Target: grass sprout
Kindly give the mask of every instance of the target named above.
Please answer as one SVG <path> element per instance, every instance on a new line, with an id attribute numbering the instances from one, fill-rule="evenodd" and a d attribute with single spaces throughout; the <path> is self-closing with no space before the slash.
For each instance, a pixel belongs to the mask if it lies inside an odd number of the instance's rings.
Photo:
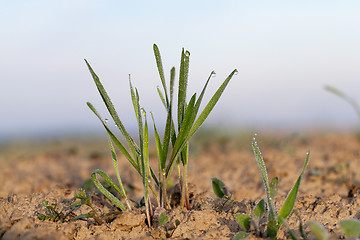
<path id="1" fill-rule="evenodd" d="M 72 220 L 76 220 L 86 218 L 93 218 L 98 225 L 102 224 L 103 222 L 95 208 L 93 207 L 91 199 L 92 199 L 93 191 L 89 193 L 86 193 L 86 190 L 80 188 L 78 193 L 75 194 L 75 198 L 79 200 L 71 204 L 71 206 L 75 208 L 75 210 L 79 208 L 83 205 L 89 206 L 91 210 L 88 213 L 79 215 L 74 217 Z"/>
<path id="2" fill-rule="evenodd" d="M 274 201 L 277 190 L 278 179 L 274 178 L 269 184 L 266 167 L 264 162 L 259 148 L 255 138 L 253 138 L 252 145 L 253 150 L 255 155 L 256 162 L 257 162 L 264 185 L 267 198 L 267 207 L 268 211 L 267 226 L 267 231 L 266 236 L 270 238 L 275 239 L 278 231 L 280 227 L 283 223 L 283 220 L 287 218 L 291 213 L 295 204 L 300 185 L 306 168 L 308 164 L 309 160 L 310 153 L 308 151 L 302 171 L 295 184 L 291 190 L 288 194 L 285 201 L 282 206 L 279 213 L 276 212 L 275 205 Z"/>
<path id="3" fill-rule="evenodd" d="M 236 69 L 226 78 L 200 113 L 199 111 L 206 88 L 214 72 L 212 72 L 205 83 L 200 95 L 195 94 L 191 95 L 190 99 L 187 103 L 187 92 L 190 52 L 182 49 L 179 77 L 177 106 L 173 104 L 174 100 L 175 68 L 173 67 L 170 72 L 170 80 L 169 89 L 166 83 L 161 57 L 159 49 L 155 43 L 153 47 L 156 63 L 163 89 L 157 88 L 158 93 L 166 111 L 166 121 L 163 138 L 161 139 L 155 123 L 155 117 L 151 114 L 153 122 L 158 159 L 157 174 L 149 164 L 149 134 L 146 111 L 140 106 L 140 97 L 137 89 L 132 86 L 130 78 L 129 81 L 132 103 L 138 126 L 138 143 L 136 143 L 130 135 L 121 121 L 119 116 L 111 100 L 102 84 L 90 65 L 86 59 L 85 61 L 93 78 L 97 88 L 106 107 L 117 127 L 126 140 L 127 146 L 124 146 L 108 126 L 106 120 L 102 118 L 91 103 L 87 103 L 88 106 L 98 118 L 106 130 L 108 135 L 113 162 L 119 184 L 117 186 L 107 174 L 99 169 L 94 171 L 91 177 L 96 187 L 120 209 L 124 211 L 131 208 L 121 181 L 117 163 L 117 159 L 113 145 L 114 144 L 141 176 L 144 188 L 144 197 L 147 220 L 151 225 L 150 217 L 152 209 L 149 194 L 149 189 L 154 194 L 155 205 L 168 209 L 170 208 L 169 202 L 166 192 L 166 184 L 176 163 L 179 175 L 179 181 L 181 188 L 181 199 L 180 203 L 181 207 L 190 208 L 189 199 L 187 175 L 187 171 L 189 150 L 189 140 L 204 122 L 218 101 L 233 76 L 237 74 Z M 104 187 L 97 178 L 99 174 L 107 183 L 125 199 L 126 206 L 114 195 L 104 188 Z M 177 117 L 173 116 L 176 111 Z"/>
<path id="4" fill-rule="evenodd" d="M 59 222 L 58 221 L 63 223 L 71 220 L 74 216 L 74 214 L 72 210 L 71 210 L 67 212 L 64 211 L 64 207 L 60 210 L 58 210 L 57 204 L 50 204 L 48 203 L 50 202 L 46 201 L 40 204 L 44 207 L 45 207 L 46 211 L 45 214 L 38 214 L 38 219 L 41 220 L 47 220 L 55 222 Z"/>
<path id="5" fill-rule="evenodd" d="M 260 220 L 264 217 L 266 210 L 266 203 L 264 199 L 261 199 L 256 205 L 252 212 L 252 216 L 246 215 L 248 214 L 239 213 L 235 214 L 235 219 L 240 225 L 243 229 L 248 231 L 252 228 L 250 227 L 253 226 L 255 230 L 255 234 L 259 236 L 263 235 L 260 230 Z M 239 233 L 235 235 L 233 239 L 240 239 L 239 235 L 240 236 L 244 236 L 246 237 L 248 236 L 244 233 L 251 234 L 249 233 L 240 231 Z"/>
<path id="6" fill-rule="evenodd" d="M 217 204 L 215 200 L 211 198 L 216 206 L 217 210 L 218 211 L 222 211 L 227 203 L 229 202 L 229 205 L 233 204 L 234 200 L 230 199 L 232 198 L 232 194 L 231 194 L 223 181 L 215 177 L 213 177 L 212 180 L 212 184 L 213 190 L 215 195 L 220 198 L 226 200 L 221 203 L 222 204 Z"/>

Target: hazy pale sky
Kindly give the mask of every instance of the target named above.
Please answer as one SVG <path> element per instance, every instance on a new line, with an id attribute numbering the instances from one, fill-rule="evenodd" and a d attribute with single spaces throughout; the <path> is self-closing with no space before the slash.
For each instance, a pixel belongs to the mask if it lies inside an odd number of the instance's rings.
<path id="1" fill-rule="evenodd" d="M 125 125 L 130 127 L 134 126 L 128 83 L 128 73 L 132 76 L 133 85 L 138 87 L 142 104 L 145 109 L 154 113 L 159 122 L 164 121 L 164 112 L 156 91 L 156 86 L 160 85 L 152 48 L 153 42 L 159 46 L 162 55 L 167 78 L 172 65 L 179 69 L 180 54 L 182 46 L 191 52 L 190 62 L 189 93 L 199 92 L 211 71 L 215 70 L 217 74 L 211 81 L 206 101 L 235 67 L 240 72 L 231 82 L 207 122 L 211 125 L 219 122 L 240 125 L 286 126 L 296 128 L 301 126 L 322 124 L 338 126 L 354 125 L 358 122 L 355 113 L 347 103 L 323 90 L 324 83 L 336 86 L 360 102 L 360 1 L 216 1 L 147 1 L 51 0 L 0 0 L 0 65 L 1 79 L 0 110 L 1 114 L 0 137 L 24 137 L 38 134 L 83 133 L 103 130 L 99 122 L 86 106 L 86 101 L 92 102 L 104 117 L 109 117 L 83 60 L 88 60 L 106 87 Z"/>

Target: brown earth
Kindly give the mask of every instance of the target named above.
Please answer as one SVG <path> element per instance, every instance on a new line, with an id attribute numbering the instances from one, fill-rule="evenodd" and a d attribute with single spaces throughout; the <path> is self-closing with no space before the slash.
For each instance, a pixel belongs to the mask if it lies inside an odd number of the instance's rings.
<path id="1" fill-rule="evenodd" d="M 51 204 L 55 204 L 58 211 L 64 206 L 63 213 L 71 212 L 70 204 L 75 201 L 74 194 L 78 192 L 78 188 L 84 186 L 93 170 L 101 168 L 116 180 L 106 140 L 102 139 L 88 140 L 53 140 L 45 142 L 27 142 L 2 145 L 0 149 L 0 238 L 5 240 L 12 239 L 159 239 L 163 238 L 180 239 L 231 239 L 241 228 L 234 218 L 234 214 L 241 212 L 250 214 L 255 203 L 266 196 L 251 147 L 252 135 L 228 138 L 209 135 L 202 138 L 193 140 L 189 165 L 189 178 L 193 195 L 191 199 L 191 211 L 183 211 L 177 208 L 168 212 L 169 222 L 162 226 L 155 222 L 150 229 L 146 224 L 143 208 L 110 215 L 105 215 L 112 211 L 118 211 L 110 201 L 100 194 L 96 193 L 91 197 L 95 207 L 104 223 L 100 224 L 91 218 L 63 222 L 57 221 L 39 220 L 38 216 L 45 213 L 45 208 L 40 204 L 47 201 Z M 299 175 L 307 153 L 310 149 L 310 161 L 304 177 L 293 213 L 288 217 L 288 225 L 297 232 L 300 217 L 305 226 L 305 231 L 310 234 L 305 222 L 315 220 L 323 224 L 333 233 L 335 238 L 341 238 L 338 221 L 345 218 L 360 218 L 359 176 L 360 162 L 360 139 L 354 134 L 325 133 L 321 134 L 271 134 L 257 137 L 268 171 L 269 179 L 277 175 L 280 179 L 276 203 L 278 210 Z M 139 201 L 143 192 L 140 178 L 124 157 L 120 157 L 120 171 L 123 182 L 128 191 L 129 197 Z M 224 209 L 219 210 L 220 200 L 213 195 L 211 184 L 211 177 L 217 177 L 223 180 L 233 194 L 234 203 L 225 205 Z M 70 215 L 75 216 L 90 212 L 89 207 L 83 206 Z M 288 238 L 287 229 L 282 225 L 278 234 L 279 240 Z M 154 170 L 156 162 L 156 154 L 152 153 L 151 158 Z"/>

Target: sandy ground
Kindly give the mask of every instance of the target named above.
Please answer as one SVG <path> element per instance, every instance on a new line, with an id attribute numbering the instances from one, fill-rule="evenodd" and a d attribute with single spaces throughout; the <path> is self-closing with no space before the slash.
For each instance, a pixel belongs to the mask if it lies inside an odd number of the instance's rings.
<path id="1" fill-rule="evenodd" d="M 251 147 L 252 136 L 245 135 L 238 138 L 221 138 L 210 136 L 200 139 L 194 139 L 189 162 L 189 181 L 192 187 L 191 210 L 186 212 L 176 208 L 168 212 L 169 222 L 162 227 L 155 223 L 150 229 L 146 224 L 143 208 L 111 215 L 105 215 L 112 211 L 119 211 L 101 194 L 94 193 L 92 200 L 95 207 L 104 223 L 99 224 L 92 219 L 85 219 L 62 222 L 58 221 L 39 220 L 38 215 L 46 213 L 42 203 L 56 204 L 56 210 L 66 213 L 71 211 L 70 204 L 75 201 L 74 194 L 78 192 L 78 187 L 84 187 L 93 170 L 101 168 L 116 180 L 106 139 L 94 139 L 70 140 L 61 139 L 42 142 L 30 142 L 3 144 L 0 148 L 0 238 L 4 239 L 159 239 L 163 238 L 186 239 L 231 239 L 241 228 L 234 218 L 235 213 L 251 213 L 254 204 L 266 196 Z M 345 218 L 360 218 L 360 199 L 358 194 L 360 185 L 360 139 L 353 134 L 326 133 L 312 134 L 286 134 L 258 135 L 257 139 L 267 166 L 269 178 L 278 176 L 280 180 L 276 203 L 278 210 L 299 175 L 306 156 L 306 152 L 310 150 L 310 162 L 300 188 L 299 196 L 293 212 L 288 219 L 288 224 L 297 233 L 300 218 L 305 225 L 306 232 L 310 234 L 305 222 L 312 220 L 320 221 L 337 238 L 341 238 L 338 221 Z M 140 178 L 125 158 L 120 156 L 120 172 L 129 196 L 139 202 L 143 190 Z M 217 177 L 223 180 L 233 194 L 234 203 L 219 211 L 216 205 L 221 202 L 212 192 L 211 177 Z M 278 234 L 279 239 L 288 239 L 286 228 L 282 225 Z M 82 205 L 72 216 L 88 213 L 90 208 Z M 151 153 L 152 166 L 156 170 L 156 153 Z M 252 235 L 253 240 L 261 237 Z"/>

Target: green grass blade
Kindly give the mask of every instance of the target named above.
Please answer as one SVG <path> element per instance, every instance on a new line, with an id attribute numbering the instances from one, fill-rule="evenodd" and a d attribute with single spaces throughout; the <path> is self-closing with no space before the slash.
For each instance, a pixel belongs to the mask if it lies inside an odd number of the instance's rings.
<path id="1" fill-rule="evenodd" d="M 268 178 L 265 164 L 262 157 L 260 150 L 258 146 L 255 138 L 253 138 L 252 145 L 252 146 L 255 156 L 256 161 L 260 171 L 261 177 L 263 181 L 264 184 L 267 197 L 268 209 L 269 207 L 268 213 L 267 234 L 268 237 L 272 238 L 276 238 L 277 232 L 277 216 L 274 203 L 272 198 L 270 194 Z"/>
<path id="2" fill-rule="evenodd" d="M 165 168 L 166 162 L 169 150 L 170 141 L 171 139 L 174 146 L 176 139 L 175 126 L 173 120 L 172 114 L 173 108 L 173 96 L 174 86 L 175 74 L 175 70 L 174 66 L 171 70 L 170 77 L 170 102 L 168 107 L 167 108 L 167 117 L 164 135 L 163 144 L 163 155 L 164 159 L 162 160 L 163 168 L 164 170 Z"/>
<path id="3" fill-rule="evenodd" d="M 253 150 L 255 155 L 255 158 L 260 171 L 261 177 L 263 181 L 265 188 L 266 194 L 270 196 L 269 191 L 269 185 L 267 173 L 266 167 L 261 154 L 260 150 L 258 146 L 255 138 L 253 138 L 252 145 Z"/>
<path id="4" fill-rule="evenodd" d="M 157 87 L 157 91 L 162 103 L 163 103 L 164 107 L 167 108 L 167 102 L 166 104 L 165 99 L 159 87 Z"/>
<path id="5" fill-rule="evenodd" d="M 181 161 L 183 165 L 186 165 L 188 162 L 189 146 L 188 141 L 185 146 L 181 152 Z"/>
<path id="6" fill-rule="evenodd" d="M 143 152 L 145 167 L 146 173 L 148 173 L 150 172 L 149 159 L 149 141 L 148 126 L 146 114 L 146 113 L 143 109 L 144 118 L 145 122 L 144 126 L 144 130 L 143 147 Z M 148 177 L 148 174 L 147 175 Z M 148 181 L 147 182 L 148 184 Z"/>
<path id="7" fill-rule="evenodd" d="M 302 179 L 306 168 L 308 164 L 309 160 L 310 153 L 308 152 L 306 157 L 304 165 L 301 173 L 292 189 L 289 193 L 279 213 L 279 217 L 280 216 L 284 219 L 286 219 L 290 214 L 295 204 L 297 196 Z M 281 225 L 281 221 L 279 218 L 278 225 L 278 229 Z"/>
<path id="8" fill-rule="evenodd" d="M 149 142 L 148 127 L 146 115 L 146 112 L 143 110 L 144 117 L 145 123 L 143 131 L 142 155 L 141 157 L 143 173 L 144 192 L 144 196 L 146 211 L 147 219 L 150 226 L 152 224 L 151 223 L 149 211 L 149 198 L 148 194 L 149 184 L 149 179 L 148 174 L 150 173 L 149 158 Z"/>
<path id="9" fill-rule="evenodd" d="M 173 126 L 172 114 L 172 110 L 171 105 L 168 111 L 166 123 L 165 128 L 163 143 L 163 152 L 162 156 L 163 158 L 161 159 L 162 169 L 166 168 L 165 167 L 167 157 L 169 149 L 171 133 L 172 132 L 171 130 Z"/>
<path id="10" fill-rule="evenodd" d="M 120 189 L 120 193 L 123 198 L 127 199 L 127 197 L 121 180 L 120 173 L 118 167 L 118 162 L 116 154 L 112 143 L 111 138 L 112 137 L 108 136 L 108 139 L 110 147 L 112 157 L 113 161 L 113 164 L 116 174 L 119 184 Z"/>
<path id="11" fill-rule="evenodd" d="M 360 121 L 360 107 L 356 101 L 352 98 L 343 92 L 336 88 L 328 85 L 327 85 L 323 88 L 326 90 L 334 94 L 348 102 L 353 108 L 355 111 Z"/>
<path id="12" fill-rule="evenodd" d="M 178 110 L 177 114 L 178 120 L 178 131 L 180 128 L 183 117 L 185 107 L 184 104 L 186 97 L 186 90 L 184 93 L 184 89 L 186 89 L 186 85 L 185 88 L 183 82 L 184 82 L 183 75 L 184 54 L 184 48 L 182 48 L 181 58 L 180 65 L 179 83 L 178 88 Z"/>
<path id="13" fill-rule="evenodd" d="M 159 186 L 159 181 L 156 175 L 152 169 L 150 165 L 149 169 L 150 167 L 150 172 L 151 176 L 155 182 L 156 186 Z"/>
<path id="14" fill-rule="evenodd" d="M 126 209 L 125 205 L 117 198 L 105 188 L 104 187 L 99 181 L 97 178 L 96 174 L 100 175 L 106 182 L 118 192 L 121 194 L 121 191 L 106 173 L 99 169 L 98 169 L 94 171 L 93 172 L 91 175 L 92 180 L 95 185 L 99 190 L 102 193 L 118 207 L 123 211 L 127 210 Z"/>
<path id="15" fill-rule="evenodd" d="M 356 219 L 344 219 L 339 222 L 342 232 L 348 237 L 358 237 L 360 234 L 360 221 Z"/>
<path id="16" fill-rule="evenodd" d="M 270 197 L 273 199 L 275 199 L 276 194 L 278 190 L 278 183 L 279 179 L 278 177 L 274 177 L 271 181 L 269 186 L 270 188 Z"/>
<path id="17" fill-rule="evenodd" d="M 190 54 L 187 50 L 186 53 L 183 48 L 182 51 L 180 69 L 179 83 L 178 94 L 178 129 L 180 129 L 183 119 L 185 111 L 186 105 L 186 98 L 187 86 L 188 78 L 189 58 Z"/>
<path id="18" fill-rule="evenodd" d="M 99 114 L 94 107 L 90 102 L 87 102 L 88 107 L 89 107 L 102 123 L 106 130 L 108 134 L 111 138 L 112 140 L 115 144 L 128 160 L 134 167 L 139 173 L 140 171 L 139 166 L 134 160 L 127 150 L 126 149 L 112 132 L 108 127 L 106 123 L 104 122 Z"/>
<path id="19" fill-rule="evenodd" d="M 311 231 L 317 240 L 327 240 L 329 239 L 328 234 L 328 230 L 321 224 L 315 221 L 310 221 L 309 220 L 308 225 Z"/>
<path id="20" fill-rule="evenodd" d="M 196 96 L 196 94 L 194 94 L 190 100 L 189 104 L 187 108 L 184 116 L 184 120 L 180 129 L 173 148 L 169 163 L 167 166 L 166 171 L 166 177 L 168 177 L 173 164 L 175 160 L 179 157 L 181 152 L 184 148 L 185 147 L 188 140 L 187 137 L 191 128 L 192 124 L 191 120 L 193 119 L 192 116 L 193 113 Z"/>
<path id="21" fill-rule="evenodd" d="M 175 67 L 172 67 L 171 71 L 170 72 L 170 105 L 172 104 L 173 100 L 174 85 L 175 79 Z"/>
<path id="22" fill-rule="evenodd" d="M 229 82 L 233 76 L 237 71 L 236 68 L 225 80 L 215 93 L 203 110 L 198 118 L 194 124 L 190 132 L 189 138 L 196 132 L 206 119 L 212 110 L 215 106 L 222 94 Z"/>
<path id="23" fill-rule="evenodd" d="M 91 73 L 98 90 L 108 110 L 116 125 L 119 129 L 127 141 L 131 151 L 135 156 L 136 153 L 134 143 L 134 141 L 126 130 L 119 117 L 116 111 L 114 106 L 111 101 L 110 98 L 107 93 L 103 86 L 98 77 L 95 73 L 85 58 L 85 61 Z"/>
<path id="24" fill-rule="evenodd" d="M 163 158 L 163 150 L 161 142 L 160 137 L 157 130 L 154 118 L 152 112 L 151 114 L 151 118 L 152 116 L 154 130 L 155 136 L 155 140 L 158 156 L 158 160 L 159 172 L 161 172 L 162 166 L 162 162 L 161 162 Z"/>
<path id="25" fill-rule="evenodd" d="M 195 109 L 196 115 L 198 111 L 202 101 L 204 95 L 209 82 L 214 73 L 214 71 L 212 71 L 205 84 L 200 95 L 199 96 L 199 97 L 196 102 L 195 107 Z"/>
<path id="26" fill-rule="evenodd" d="M 348 97 L 347 96 L 345 93 L 334 87 L 329 85 L 325 85 L 324 88 L 326 90 L 346 100 L 347 100 Z"/>
<path id="27" fill-rule="evenodd" d="M 163 67 L 162 61 L 159 49 L 157 45 L 155 44 L 154 43 L 153 48 L 155 57 L 159 74 L 163 87 L 165 93 L 166 105 L 168 105 L 169 100 L 167 95 L 167 91 L 165 79 Z"/>
<path id="28" fill-rule="evenodd" d="M 139 113 L 138 115 L 138 110 L 139 108 L 138 103 L 137 96 L 134 90 L 130 79 L 130 74 L 129 76 L 129 81 L 131 96 L 132 101 L 135 114 L 137 120 L 138 122 Z"/>

